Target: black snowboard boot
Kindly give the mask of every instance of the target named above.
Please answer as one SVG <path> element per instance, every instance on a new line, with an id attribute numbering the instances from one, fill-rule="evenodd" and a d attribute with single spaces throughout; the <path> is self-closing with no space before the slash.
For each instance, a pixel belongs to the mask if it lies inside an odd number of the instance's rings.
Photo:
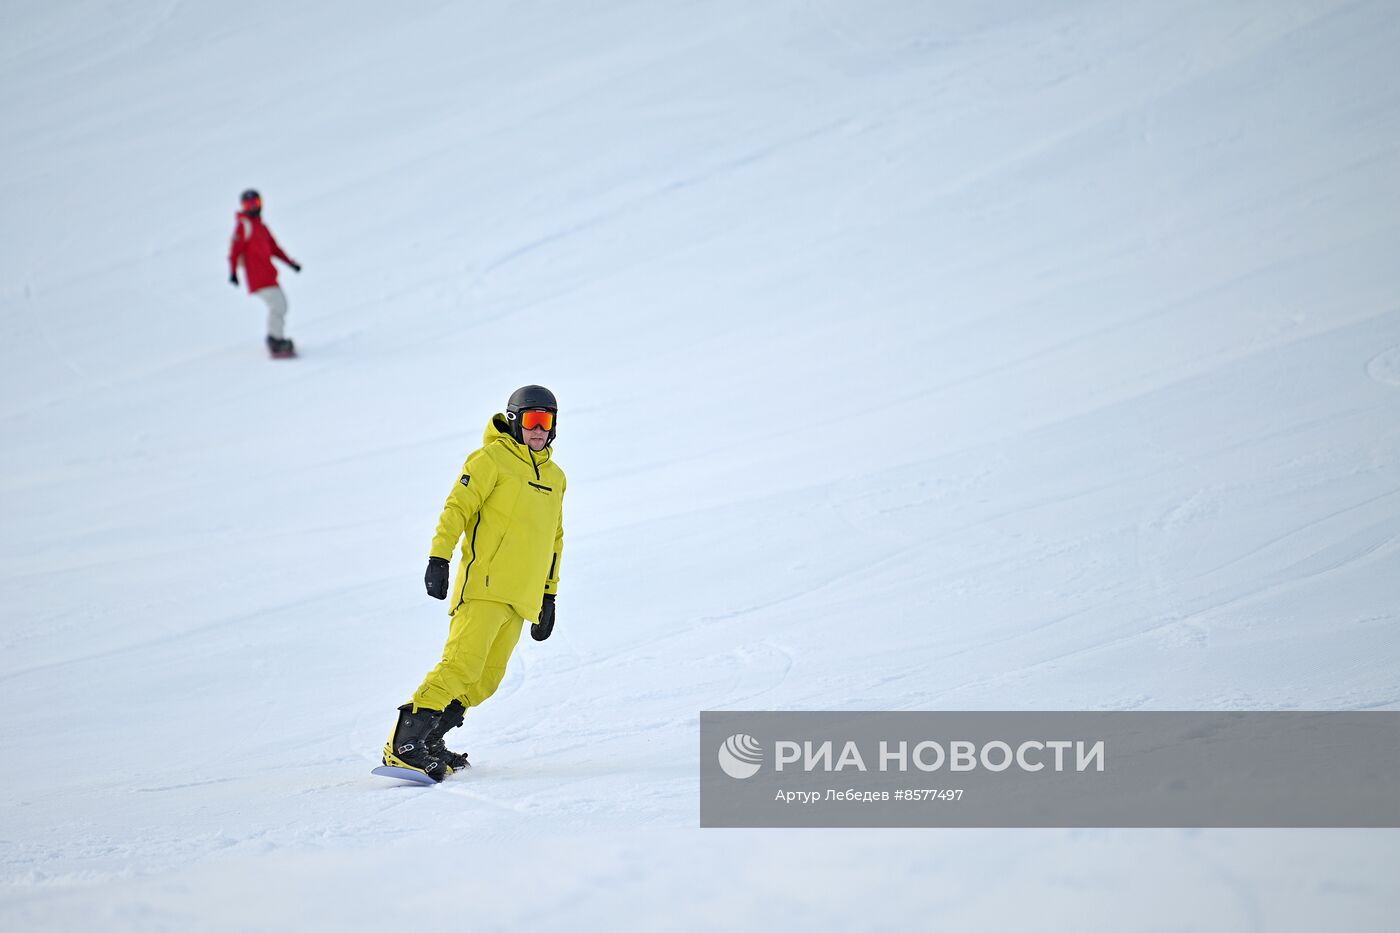
<path id="1" fill-rule="evenodd" d="M 383 764 L 393 766 L 404 767 L 423 772 L 436 781 L 441 781 L 447 775 L 447 768 L 444 762 L 429 751 L 427 738 L 437 726 L 443 715 L 440 711 L 424 709 L 414 711 L 413 704 L 409 703 L 399 707 L 399 715 L 393 732 L 383 751 Z"/>
<path id="2" fill-rule="evenodd" d="M 450 770 L 455 771 L 462 770 L 470 765 L 466 754 L 454 752 L 446 748 L 444 739 L 446 732 L 461 725 L 464 720 L 465 707 L 459 700 L 452 700 L 444 710 L 436 725 L 427 735 L 425 741 L 429 754 L 445 763 Z"/>

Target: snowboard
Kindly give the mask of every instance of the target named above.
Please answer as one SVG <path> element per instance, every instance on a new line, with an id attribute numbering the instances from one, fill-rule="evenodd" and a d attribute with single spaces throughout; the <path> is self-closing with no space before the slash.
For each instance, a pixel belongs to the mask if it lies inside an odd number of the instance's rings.
<path id="1" fill-rule="evenodd" d="M 433 785 L 438 783 L 426 774 L 422 772 L 406 768 L 386 765 L 382 765 L 372 769 L 371 774 L 420 785 Z"/>
<path id="2" fill-rule="evenodd" d="M 297 353 L 295 349 L 285 351 L 270 352 L 270 358 L 275 360 L 282 359 L 293 359 L 297 358 Z"/>

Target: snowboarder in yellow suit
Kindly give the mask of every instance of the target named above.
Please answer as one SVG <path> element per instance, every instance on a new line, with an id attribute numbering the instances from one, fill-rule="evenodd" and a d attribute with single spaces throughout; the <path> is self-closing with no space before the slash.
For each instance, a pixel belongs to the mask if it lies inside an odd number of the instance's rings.
<path id="1" fill-rule="evenodd" d="M 385 764 L 418 770 L 439 781 L 453 770 L 467 766 L 466 756 L 445 749 L 444 734 L 462 722 L 466 708 L 482 704 L 499 686 L 526 619 L 536 619 L 530 630 L 534 640 L 544 641 L 552 631 L 563 541 L 562 504 L 567 478 L 551 456 L 558 411 L 556 397 L 543 386 L 531 385 L 512 393 L 505 412 L 494 415 L 486 428 L 483 446 L 469 456 L 444 506 L 431 547 L 425 579 L 427 594 L 448 601 L 452 620 L 441 662 L 428 673 L 408 704 L 403 705 L 382 757 Z M 455 583 L 448 589 L 449 561 L 460 540 L 461 552 Z"/>

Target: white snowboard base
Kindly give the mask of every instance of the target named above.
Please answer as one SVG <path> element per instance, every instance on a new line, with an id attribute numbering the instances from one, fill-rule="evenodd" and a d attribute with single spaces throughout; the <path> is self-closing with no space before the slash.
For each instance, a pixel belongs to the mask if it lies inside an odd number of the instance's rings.
<path id="1" fill-rule="evenodd" d="M 420 771 L 394 766 L 382 765 L 372 769 L 371 774 L 382 776 L 422 785 L 432 785 L 436 783 L 431 777 Z"/>

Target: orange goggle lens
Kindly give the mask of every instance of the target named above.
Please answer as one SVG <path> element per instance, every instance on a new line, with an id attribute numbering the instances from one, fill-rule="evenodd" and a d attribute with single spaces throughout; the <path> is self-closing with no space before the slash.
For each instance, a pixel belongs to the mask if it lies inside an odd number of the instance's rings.
<path id="1" fill-rule="evenodd" d="M 541 428 L 547 431 L 553 429 L 554 419 L 554 413 L 549 411 L 527 410 L 520 414 L 522 428 L 527 430 Z"/>

